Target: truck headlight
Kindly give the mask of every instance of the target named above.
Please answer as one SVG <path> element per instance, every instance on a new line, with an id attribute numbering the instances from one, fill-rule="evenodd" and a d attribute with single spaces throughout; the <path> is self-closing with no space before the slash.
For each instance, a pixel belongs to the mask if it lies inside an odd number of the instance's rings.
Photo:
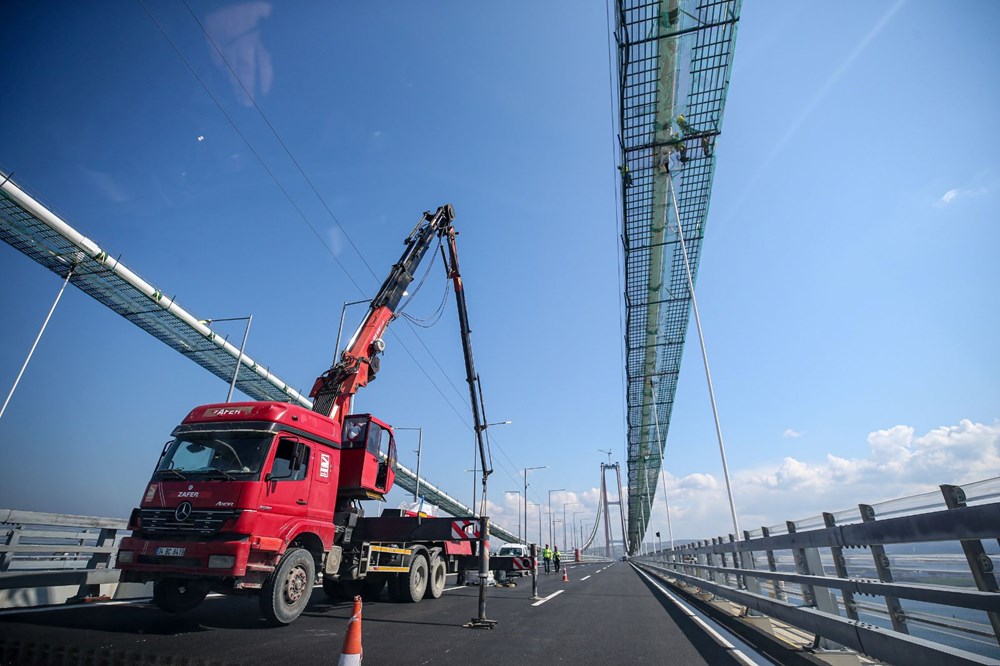
<path id="1" fill-rule="evenodd" d="M 235 564 L 235 556 L 231 555 L 211 555 L 208 560 L 208 568 L 222 568 L 227 569 L 232 568 Z"/>
<path id="2" fill-rule="evenodd" d="M 117 557 L 117 562 L 122 563 L 130 563 L 134 562 L 134 552 L 126 550 L 119 550 Z"/>

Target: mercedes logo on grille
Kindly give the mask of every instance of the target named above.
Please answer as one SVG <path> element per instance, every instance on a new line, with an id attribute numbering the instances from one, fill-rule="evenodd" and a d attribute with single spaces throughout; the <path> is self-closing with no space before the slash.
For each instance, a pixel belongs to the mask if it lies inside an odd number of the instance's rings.
<path id="1" fill-rule="evenodd" d="M 175 511 L 175 519 L 179 522 L 183 522 L 190 518 L 192 511 L 192 504 L 188 500 L 178 505 Z"/>

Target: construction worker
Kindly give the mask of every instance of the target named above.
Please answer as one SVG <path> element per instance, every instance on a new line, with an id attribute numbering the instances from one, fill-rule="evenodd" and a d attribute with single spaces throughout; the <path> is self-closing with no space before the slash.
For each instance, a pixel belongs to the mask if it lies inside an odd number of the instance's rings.
<path id="1" fill-rule="evenodd" d="M 554 550 L 553 559 L 555 572 L 557 573 L 560 571 L 560 567 L 561 557 L 557 545 Z"/>
<path id="2" fill-rule="evenodd" d="M 550 571 L 550 567 L 553 553 L 551 549 L 549 548 L 549 544 L 545 544 L 545 546 L 542 552 L 544 565 L 544 573 L 549 575 Z"/>

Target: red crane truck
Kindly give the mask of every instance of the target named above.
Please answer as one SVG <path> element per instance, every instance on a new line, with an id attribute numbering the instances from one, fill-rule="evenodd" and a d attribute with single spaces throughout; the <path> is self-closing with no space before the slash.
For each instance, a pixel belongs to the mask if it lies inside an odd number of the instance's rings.
<path id="1" fill-rule="evenodd" d="M 272 625 L 286 625 L 302 614 L 320 573 L 324 591 L 333 598 L 379 595 L 386 586 L 391 600 L 415 602 L 442 595 L 446 574 L 477 567 L 480 527 L 488 519 L 408 517 L 387 509 L 380 517 L 364 517 L 361 500 L 383 500 L 393 485 L 396 451 L 392 427 L 370 414 L 348 414 L 354 394 L 375 377 L 384 345 L 382 335 L 393 318 L 416 268 L 436 237 L 448 244 L 445 266 L 455 289 L 478 443 L 483 452 L 483 423 L 456 250 L 453 208 L 449 204 L 424 215 L 405 241 L 406 248 L 370 305 L 367 315 L 335 365 L 317 379 L 311 391 L 313 410 L 282 402 L 240 402 L 196 406 L 175 429 L 164 447 L 139 507 L 133 510 L 128 524 L 133 534 L 122 541 L 116 562 L 124 582 L 153 582 L 155 604 L 168 612 L 185 612 L 199 605 L 209 591 L 259 595 L 261 615 Z M 513 558 L 489 558 L 490 569 L 514 569 Z"/>

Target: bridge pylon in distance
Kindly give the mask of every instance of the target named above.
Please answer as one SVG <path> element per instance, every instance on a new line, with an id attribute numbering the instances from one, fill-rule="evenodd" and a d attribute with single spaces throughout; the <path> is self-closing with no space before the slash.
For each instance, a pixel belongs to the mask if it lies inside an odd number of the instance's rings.
<path id="1" fill-rule="evenodd" d="M 614 505 L 618 506 L 621 523 L 623 548 L 625 553 L 629 552 L 626 523 L 624 514 L 623 497 L 620 468 L 619 463 L 609 464 L 601 463 L 601 491 L 603 508 L 605 535 L 605 547 L 606 555 L 610 560 L 612 556 L 612 535 L 610 513 L 609 506 Z M 615 470 L 618 490 L 617 500 L 611 502 L 608 497 L 606 478 L 606 472 L 612 468 Z"/>

